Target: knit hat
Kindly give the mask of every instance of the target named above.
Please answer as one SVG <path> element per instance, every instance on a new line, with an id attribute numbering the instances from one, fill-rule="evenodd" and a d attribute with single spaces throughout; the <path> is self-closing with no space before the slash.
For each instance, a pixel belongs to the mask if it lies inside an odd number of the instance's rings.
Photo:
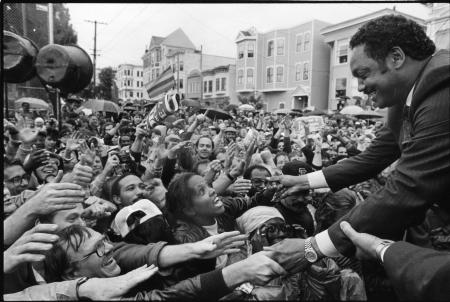
<path id="1" fill-rule="evenodd" d="M 236 223 L 238 228 L 241 232 L 246 234 L 250 233 L 258 228 L 267 221 L 273 218 L 280 218 L 284 221 L 285 219 L 277 209 L 273 207 L 263 206 L 258 206 L 248 210 L 242 215 L 236 219 Z"/>
<path id="2" fill-rule="evenodd" d="M 119 234 L 124 238 L 127 234 L 131 232 L 135 226 L 129 219 L 132 216 L 137 216 L 139 220 L 139 224 L 141 224 L 153 217 L 160 215 L 162 215 L 162 213 L 158 207 L 154 203 L 147 199 L 142 199 L 132 205 L 122 208 L 117 214 L 111 226 L 114 231 Z"/>
<path id="3" fill-rule="evenodd" d="M 282 169 L 283 174 L 295 176 L 302 175 L 313 172 L 313 170 L 311 166 L 306 163 L 298 161 L 293 161 L 285 164 Z"/>

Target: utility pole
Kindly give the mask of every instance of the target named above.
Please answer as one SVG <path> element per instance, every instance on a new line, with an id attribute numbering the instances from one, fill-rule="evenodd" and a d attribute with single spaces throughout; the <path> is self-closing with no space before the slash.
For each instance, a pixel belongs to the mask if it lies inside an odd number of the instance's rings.
<path id="1" fill-rule="evenodd" d="M 48 15 L 49 33 L 49 44 L 54 44 L 54 28 L 53 11 L 53 5 L 54 4 L 50 3 L 48 5 Z"/>
<path id="2" fill-rule="evenodd" d="M 203 99 L 203 88 L 204 90 L 203 84 L 202 67 L 202 46 L 201 44 L 200 51 L 200 82 L 201 80 L 200 85 L 200 101 L 204 100 Z"/>
<path id="3" fill-rule="evenodd" d="M 85 22 L 94 23 L 94 50 L 93 48 L 94 53 L 92 54 L 93 56 L 93 70 L 94 70 L 93 74 L 94 78 L 93 79 L 94 93 L 94 97 L 95 99 L 95 95 L 96 77 L 96 57 L 98 56 L 97 51 L 96 45 L 97 37 L 97 24 L 107 25 L 107 23 L 99 22 L 96 20 L 85 20 Z"/>
<path id="4" fill-rule="evenodd" d="M 179 56 L 180 52 L 178 50 L 177 57 L 177 94 L 179 94 L 179 90 L 180 86 L 179 88 L 180 84 L 179 86 L 180 83 L 179 78 L 179 72 L 180 68 L 179 61 Z"/>

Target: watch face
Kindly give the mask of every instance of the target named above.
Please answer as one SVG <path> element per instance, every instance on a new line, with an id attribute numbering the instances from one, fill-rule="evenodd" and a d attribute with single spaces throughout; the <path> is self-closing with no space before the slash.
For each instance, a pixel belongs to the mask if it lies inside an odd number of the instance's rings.
<path id="1" fill-rule="evenodd" d="M 317 254 L 313 252 L 309 251 L 308 250 L 305 254 L 305 258 L 310 262 L 315 262 L 317 259 Z"/>

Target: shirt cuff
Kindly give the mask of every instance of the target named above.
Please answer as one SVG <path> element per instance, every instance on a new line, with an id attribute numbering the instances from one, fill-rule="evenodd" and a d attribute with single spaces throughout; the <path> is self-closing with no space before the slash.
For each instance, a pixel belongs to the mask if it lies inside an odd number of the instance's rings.
<path id="1" fill-rule="evenodd" d="M 337 250 L 331 240 L 328 233 L 328 229 L 314 236 L 316 237 L 315 238 L 317 245 L 319 249 L 322 254 L 328 257 L 337 257 L 342 256 Z"/>
<path id="2" fill-rule="evenodd" d="M 314 172 L 306 174 L 309 184 L 310 188 L 312 189 L 319 188 L 328 187 L 328 185 L 322 171 L 318 171 Z"/>

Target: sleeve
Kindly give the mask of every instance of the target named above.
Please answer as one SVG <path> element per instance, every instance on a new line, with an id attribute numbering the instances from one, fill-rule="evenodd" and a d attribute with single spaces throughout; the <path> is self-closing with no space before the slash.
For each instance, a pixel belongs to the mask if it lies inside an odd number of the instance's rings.
<path id="1" fill-rule="evenodd" d="M 175 174 L 175 169 L 176 159 L 169 159 L 167 158 L 164 162 L 161 178 L 162 182 L 167 189 L 171 180 Z"/>
<path id="2" fill-rule="evenodd" d="M 44 300 L 48 301 L 67 300 L 76 300 L 76 286 L 77 280 L 71 280 L 69 281 L 57 282 L 51 283 L 32 286 L 27 288 L 22 291 L 16 293 L 8 294 L 3 294 L 4 301 L 33 301 Z"/>
<path id="3" fill-rule="evenodd" d="M 322 169 L 327 182 L 333 192 L 335 192 L 350 185 L 364 181 L 373 177 L 379 173 L 397 159 L 400 155 L 400 150 L 396 140 L 390 129 L 385 126 L 383 130 L 380 134 L 364 152 L 356 156 L 344 160 L 334 165 Z"/>
<path id="4" fill-rule="evenodd" d="M 135 296 L 133 300 L 158 301 L 174 300 L 178 301 L 183 300 L 194 300 L 215 301 L 229 293 L 230 291 L 223 278 L 221 270 L 217 270 L 202 274 L 195 277 L 184 280 L 172 286 L 162 290 L 154 290 L 146 292 L 142 292 Z"/>
<path id="5" fill-rule="evenodd" d="M 432 249 L 423 248 L 401 241 L 393 244 L 387 248 L 384 257 L 384 267 L 387 274 L 401 300 L 448 300 L 450 296 L 450 253 L 437 251 Z"/>
<path id="6" fill-rule="evenodd" d="M 115 244 L 113 254 L 114 259 L 115 259 L 122 270 L 122 273 L 125 273 L 137 268 L 145 264 L 151 265 L 152 263 L 159 267 L 158 258 L 159 254 L 162 249 L 168 242 L 164 242 L 150 243 L 146 245 L 134 244 L 128 244 L 124 242 L 119 243 Z"/>
<path id="7" fill-rule="evenodd" d="M 113 136 L 109 135 L 111 134 L 105 133 L 104 138 L 103 136 L 104 142 L 104 144 L 107 145 L 113 145 L 112 140 Z"/>
<path id="8" fill-rule="evenodd" d="M 418 224 L 423 221 L 426 210 L 432 203 L 437 202 L 444 210 L 449 210 L 448 195 L 450 184 L 450 103 L 446 97 L 433 97 L 423 101 L 420 107 L 415 111 L 412 128 L 414 135 L 403 143 L 403 151 L 395 169 L 387 179 L 385 186 L 374 194 L 370 195 L 365 201 L 350 211 L 342 220 L 347 220 L 359 232 L 364 232 L 383 238 L 398 240 L 402 237 L 404 230 L 411 225 Z M 340 252 L 345 255 L 351 255 L 355 249 L 340 229 L 338 221 L 329 228 L 329 234 L 333 243 Z M 369 169 L 377 167 L 372 162 L 377 158 L 383 165 L 390 161 L 382 158 L 384 152 L 375 157 L 374 152 L 370 152 L 372 159 L 368 158 Z M 337 183 L 328 177 L 324 170 L 327 183 L 335 190 Z M 342 168 L 341 177 L 345 180 L 348 176 L 348 166 Z M 361 170 L 363 161 L 357 165 Z M 359 158 L 364 158 L 365 151 Z M 381 145 L 372 148 L 383 148 Z M 352 172 L 358 175 L 358 170 Z"/>
<path id="9" fill-rule="evenodd" d="M 289 136 L 285 136 L 284 139 L 284 152 L 287 152 L 285 153 L 290 154 L 292 152 L 291 141 Z"/>

